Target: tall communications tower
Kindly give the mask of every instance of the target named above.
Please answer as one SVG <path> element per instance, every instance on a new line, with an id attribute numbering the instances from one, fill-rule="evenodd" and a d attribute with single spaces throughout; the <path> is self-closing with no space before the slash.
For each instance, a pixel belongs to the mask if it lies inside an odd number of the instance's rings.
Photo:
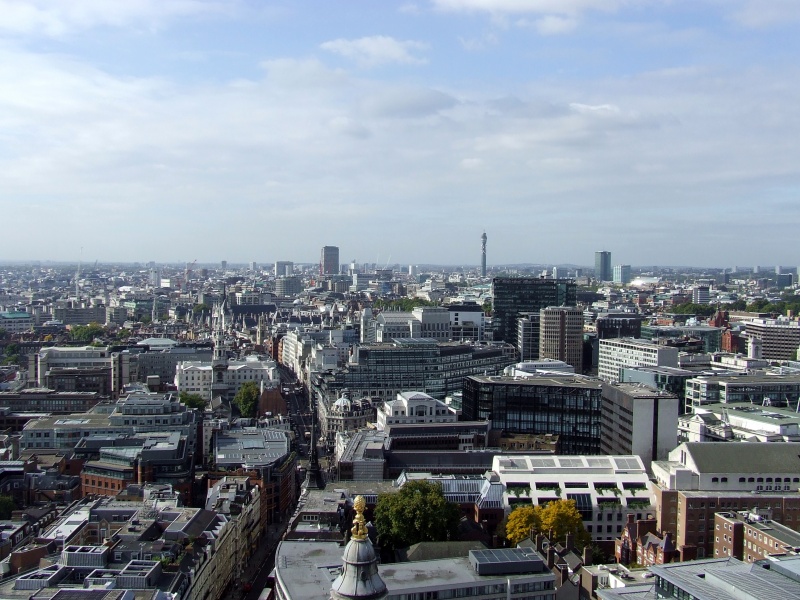
<path id="1" fill-rule="evenodd" d="M 486 269 L 486 252 L 487 236 L 484 230 L 481 239 L 481 248 L 482 252 L 481 257 L 481 276 L 486 277 L 487 270 Z"/>

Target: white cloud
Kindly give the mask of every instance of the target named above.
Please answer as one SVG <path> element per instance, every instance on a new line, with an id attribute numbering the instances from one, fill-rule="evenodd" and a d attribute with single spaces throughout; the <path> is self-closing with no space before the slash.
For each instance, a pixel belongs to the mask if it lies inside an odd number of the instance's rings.
<path id="1" fill-rule="evenodd" d="M 640 2 L 640 0 L 431 0 L 435 8 L 443 11 L 462 12 L 485 12 L 495 14 L 535 14 L 558 15 L 578 15 L 588 11 L 614 12 L 623 6 Z"/>
<path id="2" fill-rule="evenodd" d="M 496 45 L 499 41 L 497 35 L 493 32 L 489 32 L 477 37 L 468 38 L 460 37 L 458 39 L 463 48 L 470 51 L 478 51 L 483 50 L 488 47 Z"/>
<path id="3" fill-rule="evenodd" d="M 473 170 L 480 169 L 484 163 L 483 159 L 479 158 L 472 157 L 470 158 L 465 158 L 460 161 L 460 167 L 465 170 Z"/>
<path id="4" fill-rule="evenodd" d="M 359 65 L 363 67 L 372 67 L 384 64 L 394 63 L 407 64 L 426 64 L 426 59 L 420 57 L 415 54 L 427 49 L 427 44 L 412 40 L 400 41 L 388 36 L 379 35 L 350 40 L 342 38 L 325 42 L 320 45 L 322 49 L 355 61 Z"/>
<path id="5" fill-rule="evenodd" d="M 549 15 L 535 20 L 533 24 L 536 30 L 543 35 L 555 35 L 569 33 L 575 30 L 578 24 L 577 19 L 570 17 L 564 17 Z"/>
<path id="6" fill-rule="evenodd" d="M 64 1 L 42 0 L 0 0 L 0 32 L 15 34 L 34 34 L 57 37 L 99 26 L 121 27 L 128 26 L 144 26 L 152 29 L 162 26 L 167 20 L 195 15 L 228 13 L 235 9 L 235 3 L 225 2 L 221 0 L 72 0 Z"/>
<path id="7" fill-rule="evenodd" d="M 422 12 L 420 8 L 417 4 L 413 3 L 407 3 L 400 6 L 398 10 L 400 13 L 417 16 L 421 14 Z"/>
<path id="8" fill-rule="evenodd" d="M 732 19 L 745 27 L 758 29 L 800 21 L 800 3 L 795 0 L 728 0 L 719 4 L 721 8 L 729 13 Z"/>
<path id="9" fill-rule="evenodd" d="M 492 82 L 439 88 L 407 81 L 403 84 L 332 68 L 317 59 L 282 58 L 265 61 L 259 76 L 198 85 L 165 78 L 119 75 L 74 59 L 0 46 L 0 209 L 14 216 L 20 208 L 48 218 L 37 220 L 37 245 L 23 226 L 3 229 L 4 258 L 59 258 L 77 228 L 138 238 L 137 246 L 104 243 L 91 253 L 101 258 L 214 260 L 291 258 L 314 260 L 313 238 L 339 243 L 349 258 L 374 261 L 375 249 L 400 261 L 469 261 L 481 231 L 464 241 L 441 230 L 455 203 L 466 215 L 481 211 L 489 237 L 490 261 L 581 260 L 584 237 L 590 258 L 593 232 L 617 222 L 663 225 L 664 206 L 734 240 L 745 235 L 736 207 L 760 203 L 746 227 L 756 232 L 760 220 L 775 231 L 761 245 L 778 255 L 791 229 L 800 226 L 800 215 L 776 204 L 776 194 L 790 202 L 795 198 L 777 188 L 793 189 L 800 180 L 795 148 L 799 133 L 800 76 L 784 66 L 738 71 L 683 65 L 616 77 L 537 79 L 528 86 L 517 84 L 513 96 Z M 698 263 L 729 256 L 739 246 L 721 241 L 719 254 L 712 254 L 706 238 L 674 240 L 675 227 L 647 231 L 647 245 L 632 234 L 618 236 L 614 252 L 624 262 L 626 243 L 637 260 L 656 263 L 665 259 Z M 415 235 L 430 241 L 421 249 L 378 228 L 365 227 L 360 216 L 395 214 L 398 209 L 426 217 L 415 221 Z M 567 245 L 564 232 L 576 232 L 576 214 L 592 222 Z M 535 242 L 523 251 L 519 240 L 531 240 L 531 214 L 537 214 Z M 159 217 L 162 228 L 137 227 L 144 217 Z M 451 229 L 466 232 L 471 224 L 460 221 Z M 167 232 L 170 245 L 159 244 Z"/>
<path id="10" fill-rule="evenodd" d="M 403 88 L 387 87 L 366 96 L 361 105 L 367 114 L 377 117 L 400 118 L 414 118 L 425 117 L 436 114 L 444 110 L 454 107 L 459 102 L 453 97 L 437 90 L 407 87 Z"/>

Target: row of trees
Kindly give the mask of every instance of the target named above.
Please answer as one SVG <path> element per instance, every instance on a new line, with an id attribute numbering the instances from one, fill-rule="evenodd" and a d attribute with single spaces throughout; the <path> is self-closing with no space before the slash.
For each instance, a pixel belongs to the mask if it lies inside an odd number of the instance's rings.
<path id="1" fill-rule="evenodd" d="M 257 416 L 258 404 L 260 396 L 260 389 L 258 383 L 252 382 L 245 382 L 234 397 L 233 404 L 237 406 L 242 417 L 249 418 L 254 418 Z M 207 401 L 204 397 L 199 394 L 195 394 L 184 392 L 179 393 L 179 400 L 189 408 L 196 408 L 201 410 L 205 408 Z"/>
<path id="2" fill-rule="evenodd" d="M 408 482 L 396 493 L 379 495 L 374 517 L 381 544 L 390 548 L 399 548 L 425 541 L 444 541 L 457 539 L 460 514 L 458 506 L 447 501 L 439 484 L 422 480 Z M 518 505 L 499 526 L 498 534 L 514 546 L 528 537 L 534 531 L 554 536 L 551 542 L 564 542 L 567 534 L 572 534 L 577 548 L 591 544 L 591 537 L 584 528 L 581 513 L 577 510 L 574 500 L 559 500 L 549 502 L 546 506 Z"/>
<path id="3" fill-rule="evenodd" d="M 501 524 L 499 532 L 511 545 L 515 545 L 530 536 L 531 530 L 553 536 L 552 542 L 564 542 L 567 534 L 573 534 L 576 547 L 582 547 L 591 543 L 591 537 L 585 529 L 583 525 L 582 517 L 573 500 L 558 500 L 549 502 L 546 506 L 518 505 Z"/>
<path id="4" fill-rule="evenodd" d="M 742 299 L 726 304 L 718 306 L 723 310 L 734 311 L 742 311 L 766 313 L 785 315 L 791 310 L 794 314 L 800 314 L 800 296 L 789 293 L 783 295 L 782 299 L 775 302 L 771 302 L 766 299 L 758 299 L 748 303 Z M 691 303 L 685 303 L 671 307 L 670 312 L 677 314 L 689 314 L 703 316 L 710 316 L 714 314 L 718 307 L 713 304 L 703 305 Z"/>

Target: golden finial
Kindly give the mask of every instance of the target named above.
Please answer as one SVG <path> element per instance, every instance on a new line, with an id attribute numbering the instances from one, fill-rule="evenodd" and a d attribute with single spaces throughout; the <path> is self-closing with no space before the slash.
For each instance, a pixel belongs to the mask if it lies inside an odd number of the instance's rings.
<path id="1" fill-rule="evenodd" d="M 356 515 L 353 520 L 353 526 L 351 530 L 351 538 L 355 540 L 365 540 L 367 537 L 367 532 L 365 519 L 363 513 L 366 507 L 366 501 L 363 496 L 359 495 L 354 500 L 354 508 L 356 512 Z"/>

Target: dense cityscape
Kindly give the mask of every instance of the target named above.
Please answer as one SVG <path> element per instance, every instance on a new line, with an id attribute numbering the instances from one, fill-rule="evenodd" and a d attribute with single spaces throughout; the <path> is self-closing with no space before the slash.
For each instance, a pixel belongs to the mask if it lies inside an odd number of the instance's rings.
<path id="1" fill-rule="evenodd" d="M 0 0 L 0 600 L 800 600 L 800 260 L 793 244 L 800 224 L 800 69 L 799 0 L 361 0 Z"/>
<path id="2" fill-rule="evenodd" d="M 477 265 L 452 266 L 343 263 L 337 246 L 323 246 L 318 263 L 174 264 L 6 264 L 0 268 L 0 375 L 2 552 L 0 598 L 57 598 L 76 588 L 100 598 L 104 590 L 127 590 L 137 598 L 315 598 L 438 597 L 588 598 L 647 597 L 656 588 L 693 590 L 692 573 L 748 574 L 746 586 L 781 580 L 790 590 L 800 555 L 800 380 L 797 270 L 793 267 L 666 268 L 614 264 L 611 251 L 597 251 L 588 265 L 490 265 L 488 233 L 476 237 Z"/>

